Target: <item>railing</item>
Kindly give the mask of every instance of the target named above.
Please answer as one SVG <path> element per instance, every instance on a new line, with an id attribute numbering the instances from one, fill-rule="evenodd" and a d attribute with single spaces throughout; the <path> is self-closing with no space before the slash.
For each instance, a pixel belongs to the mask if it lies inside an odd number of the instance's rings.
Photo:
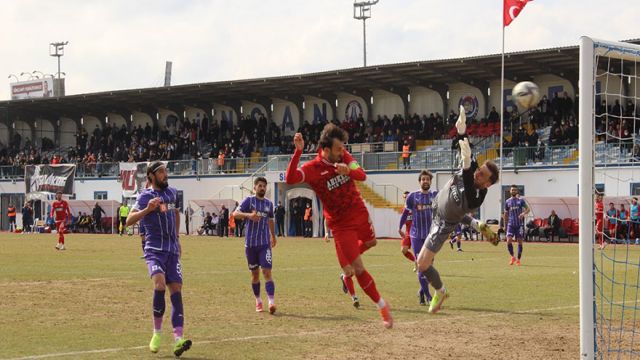
<path id="1" fill-rule="evenodd" d="M 170 176 L 198 176 L 222 174 L 245 174 L 250 176 L 240 184 L 249 189 L 253 187 L 252 181 L 255 176 L 261 176 L 267 171 L 285 171 L 292 155 L 274 155 L 269 157 L 225 159 L 224 166 L 217 166 L 217 159 L 198 159 L 167 162 Z M 503 168 L 509 168 L 561 166 L 576 165 L 578 158 L 577 145 L 565 146 L 503 148 Z M 457 152 L 450 150 L 426 150 L 412 153 L 410 160 L 410 169 L 450 170 L 457 168 Z M 596 166 L 611 165 L 640 165 L 640 156 L 634 157 L 631 153 L 631 146 L 599 143 L 595 146 Z M 380 153 L 353 153 L 354 158 L 367 170 L 403 170 L 404 166 L 401 152 L 382 152 Z M 96 163 L 94 164 L 77 164 L 76 178 L 119 177 L 119 163 Z M 0 179 L 11 179 L 16 180 L 24 178 L 24 167 L 8 166 L 0 166 Z M 475 149 L 476 156 L 479 160 L 490 159 L 498 161 L 498 148 Z M 318 156 L 315 154 L 305 154 L 301 156 L 300 165 Z"/>

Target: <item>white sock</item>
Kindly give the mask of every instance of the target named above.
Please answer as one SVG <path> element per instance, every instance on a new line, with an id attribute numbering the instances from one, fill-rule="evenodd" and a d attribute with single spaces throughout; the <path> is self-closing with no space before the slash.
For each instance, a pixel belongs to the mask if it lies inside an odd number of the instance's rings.
<path id="1" fill-rule="evenodd" d="M 386 305 L 384 300 L 382 299 L 384 298 L 380 298 L 380 299 L 377 303 L 378 308 L 382 309 Z"/>

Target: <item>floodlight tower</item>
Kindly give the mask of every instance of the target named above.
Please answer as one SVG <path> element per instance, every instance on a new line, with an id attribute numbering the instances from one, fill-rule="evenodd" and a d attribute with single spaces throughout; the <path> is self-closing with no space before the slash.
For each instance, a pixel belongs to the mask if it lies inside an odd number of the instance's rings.
<path id="1" fill-rule="evenodd" d="M 366 45 L 366 19 L 371 18 L 371 7 L 379 2 L 379 0 L 372 0 L 362 1 L 354 0 L 354 13 L 353 17 L 357 20 L 362 20 L 363 26 L 363 52 L 364 64 L 365 68 L 367 65 L 366 56 L 367 58 Z"/>
<path id="2" fill-rule="evenodd" d="M 58 70 L 57 74 L 58 76 L 58 80 L 60 80 L 60 76 L 62 73 L 60 69 L 60 63 L 61 59 L 60 59 L 64 54 L 64 47 L 68 44 L 68 40 L 64 42 L 58 42 L 50 43 L 50 56 L 57 57 L 58 66 Z"/>

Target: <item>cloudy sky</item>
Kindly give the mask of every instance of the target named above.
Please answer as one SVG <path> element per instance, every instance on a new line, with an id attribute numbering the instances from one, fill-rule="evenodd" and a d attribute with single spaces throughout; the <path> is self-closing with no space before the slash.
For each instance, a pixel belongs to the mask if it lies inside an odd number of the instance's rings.
<path id="1" fill-rule="evenodd" d="M 67 94 L 162 86 L 165 60 L 173 61 L 173 84 L 181 84 L 293 74 L 362 66 L 362 23 L 353 19 L 353 0 L 199 0 L 136 0 L 92 1 L 54 0 L 3 1 L 0 13 L 0 23 L 5 31 L 0 32 L 0 67 L 4 84 L 0 85 L 0 100 L 9 99 L 9 75 L 38 70 L 47 73 L 56 73 L 56 59 L 48 55 L 48 43 L 55 41 L 69 41 L 62 62 L 62 71 L 67 73 Z M 373 18 L 367 21 L 368 65 L 500 53 L 502 0 L 381 0 L 373 9 Z M 581 34 L 612 40 L 640 38 L 637 16 L 640 12 L 640 1 L 636 0 L 536 0 L 528 4 L 518 19 L 507 28 L 506 51 L 576 45 Z"/>

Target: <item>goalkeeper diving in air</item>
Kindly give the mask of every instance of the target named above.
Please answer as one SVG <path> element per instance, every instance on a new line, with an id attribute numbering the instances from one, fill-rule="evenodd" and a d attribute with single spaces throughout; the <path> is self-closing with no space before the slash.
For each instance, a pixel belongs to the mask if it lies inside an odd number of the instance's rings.
<path id="1" fill-rule="evenodd" d="M 444 301 L 449 295 L 442 281 L 438 272 L 433 265 L 434 258 L 455 228 L 460 223 L 467 225 L 482 233 L 484 237 L 494 245 L 500 243 L 497 234 L 492 231 L 487 224 L 468 215 L 478 209 L 484 201 L 488 188 L 497 182 L 499 177 L 499 170 L 494 162 L 487 160 L 480 167 L 472 155 L 470 146 L 466 131 L 466 120 L 465 109 L 461 105 L 460 114 L 456 123 L 460 153 L 461 170 L 457 171 L 438 193 L 433 206 L 433 222 L 429 233 L 419 254 L 417 262 L 419 271 L 425 275 L 429 282 L 436 290 L 429 307 L 429 312 L 434 314 L 439 311 Z"/>

